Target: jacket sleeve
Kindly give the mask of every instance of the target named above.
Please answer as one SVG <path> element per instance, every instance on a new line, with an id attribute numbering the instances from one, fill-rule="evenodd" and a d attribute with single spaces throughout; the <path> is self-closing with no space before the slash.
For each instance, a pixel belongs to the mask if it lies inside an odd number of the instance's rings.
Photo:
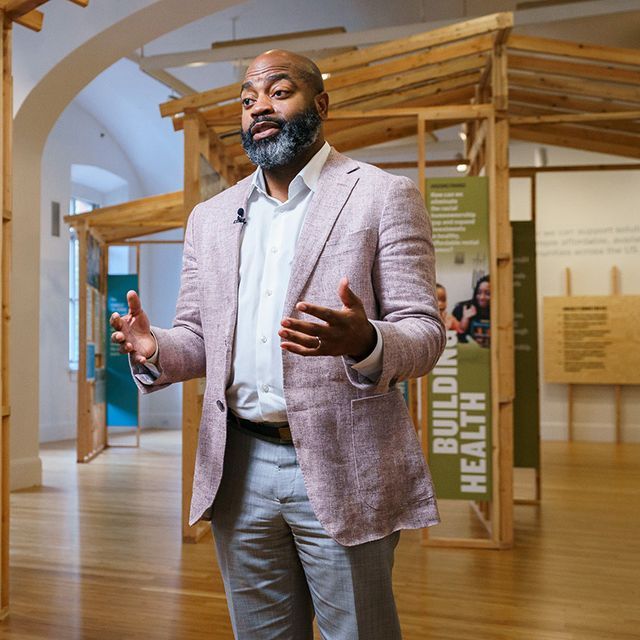
<path id="1" fill-rule="evenodd" d="M 395 382 L 425 375 L 435 366 L 444 348 L 446 339 L 445 329 L 438 312 L 435 290 L 435 254 L 431 236 L 431 224 L 420 192 L 410 178 L 396 177 L 390 183 L 379 225 L 378 246 L 372 273 L 372 281 L 379 308 L 379 320 L 371 320 L 379 330 L 383 339 L 382 371 L 376 381 L 372 381 L 359 374 L 349 366 L 345 367 L 350 380 L 355 386 L 374 393 L 385 393 Z"/>
<path id="2" fill-rule="evenodd" d="M 198 267 L 194 228 L 197 224 L 198 206 L 190 214 L 185 233 L 180 289 L 176 307 L 176 312 L 172 327 L 168 329 L 152 327 L 158 346 L 158 359 L 155 366 L 157 373 L 152 370 L 152 376 L 146 367 L 135 364 L 130 360 L 131 369 L 135 383 L 143 394 L 154 392 L 173 383 L 204 376 L 206 367 L 204 342 L 200 311 L 200 301 L 198 281 Z"/>

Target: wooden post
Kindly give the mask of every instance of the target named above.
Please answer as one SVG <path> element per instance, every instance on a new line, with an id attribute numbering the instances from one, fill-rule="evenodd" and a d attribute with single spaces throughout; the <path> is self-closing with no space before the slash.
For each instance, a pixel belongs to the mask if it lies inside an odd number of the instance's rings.
<path id="1" fill-rule="evenodd" d="M 615 431 L 616 443 L 619 444 L 622 442 L 622 386 L 618 384 L 619 385 L 614 385 L 615 397 Z M 620 269 L 614 265 L 611 270 L 611 289 L 612 295 L 618 295 L 621 293 L 620 280 Z"/>
<path id="2" fill-rule="evenodd" d="M 513 333 L 513 258 L 511 223 L 509 217 L 509 138 L 507 56 L 505 46 L 498 40 L 492 54 L 492 99 L 495 110 L 495 118 L 489 118 L 489 128 L 486 164 L 490 188 L 490 240 L 492 244 L 491 275 L 493 297 L 498 303 L 491 306 L 492 346 L 492 395 L 497 440 L 493 444 L 497 457 L 493 485 L 493 539 L 500 548 L 511 547 L 513 543 L 513 405 L 515 390 L 514 338 Z"/>
<path id="3" fill-rule="evenodd" d="M 1 506 L 0 535 L 0 620 L 9 614 L 9 578 L 10 486 L 10 415 L 9 356 L 10 300 L 10 283 L 12 240 L 12 174 L 11 170 L 13 109 L 12 56 L 12 30 L 11 21 L 6 18 L 4 12 L 0 11 L 0 18 L 2 22 L 2 85 L 0 131 L 2 146 L 0 161 L 2 168 L 2 220 L 0 242 L 0 262 L 2 266 L 2 274 L 0 299 L 1 313 L 0 344 L 0 404 L 2 409 L 0 443 L 0 502 Z"/>
<path id="4" fill-rule="evenodd" d="M 572 443 L 574 436 L 574 389 L 572 384 L 567 384 L 567 440 Z M 571 271 L 568 266 L 565 270 L 565 293 L 568 297 L 572 295 L 572 286 Z"/>
<path id="5" fill-rule="evenodd" d="M 91 411 L 89 395 L 86 381 L 87 325 L 87 306 L 89 302 L 87 298 L 87 257 L 88 231 L 85 224 L 81 224 L 76 227 L 78 242 L 78 271 L 79 275 L 78 288 L 78 312 L 79 316 L 78 329 L 78 358 L 77 381 L 77 462 L 84 462 L 91 451 L 91 424 L 90 417 Z"/>
<path id="6" fill-rule="evenodd" d="M 140 274 L 141 256 L 140 244 L 136 244 L 135 248 L 136 252 L 136 272 L 138 279 L 138 292 L 140 296 L 140 286 L 141 278 Z M 136 439 L 136 448 L 140 447 L 141 432 L 140 415 L 140 400 L 138 396 L 137 401 L 137 416 Z"/>
<path id="7" fill-rule="evenodd" d="M 191 528 L 188 524 L 200 421 L 200 411 L 198 405 L 198 380 L 191 380 L 183 383 L 182 436 L 182 536 L 184 542 L 196 542 L 210 530 L 205 522 L 200 522 Z M 184 127 L 184 197 L 185 227 L 190 212 L 200 201 L 200 154 L 205 149 L 205 158 L 209 155 L 209 140 L 199 114 L 195 111 L 185 112 Z"/>

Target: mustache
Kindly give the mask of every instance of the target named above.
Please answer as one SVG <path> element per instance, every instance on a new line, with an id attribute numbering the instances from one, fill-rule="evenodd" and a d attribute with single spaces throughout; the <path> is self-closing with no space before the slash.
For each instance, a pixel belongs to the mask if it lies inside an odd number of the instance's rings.
<path id="1" fill-rule="evenodd" d="M 258 116 L 251 125 L 248 130 L 249 134 L 253 135 L 253 130 L 255 126 L 261 123 L 265 122 L 269 122 L 275 124 L 280 128 L 281 128 L 286 124 L 286 120 L 278 118 L 271 116 Z"/>

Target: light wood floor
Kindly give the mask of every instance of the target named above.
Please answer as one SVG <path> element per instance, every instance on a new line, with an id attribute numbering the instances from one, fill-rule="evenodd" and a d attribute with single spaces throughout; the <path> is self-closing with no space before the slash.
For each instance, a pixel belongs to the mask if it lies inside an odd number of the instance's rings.
<path id="1" fill-rule="evenodd" d="M 232 638 L 222 587 L 210 539 L 198 545 L 181 545 L 179 537 L 179 432 L 143 432 L 142 449 L 110 449 L 88 465 L 75 465 L 73 442 L 43 447 L 44 487 L 12 494 L 12 614 L 0 626 L 0 638 L 27 640 L 191 640 Z M 511 552 L 422 548 L 417 531 L 404 533 L 397 556 L 395 587 L 406 640 L 628 640 L 640 638 L 640 445 L 544 443 L 543 450 L 543 507 L 517 506 L 515 512 L 517 547 Z"/>

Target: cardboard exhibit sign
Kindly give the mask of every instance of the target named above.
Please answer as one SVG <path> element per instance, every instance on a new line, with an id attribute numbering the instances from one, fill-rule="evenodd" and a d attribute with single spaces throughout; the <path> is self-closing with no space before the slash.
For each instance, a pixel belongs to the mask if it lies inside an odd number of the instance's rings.
<path id="1" fill-rule="evenodd" d="M 635 385 L 640 384 L 640 326 L 637 321 L 640 314 L 640 296 L 613 295 L 609 296 L 577 296 L 545 297 L 543 309 L 544 333 L 544 380 L 549 383 Z"/>

